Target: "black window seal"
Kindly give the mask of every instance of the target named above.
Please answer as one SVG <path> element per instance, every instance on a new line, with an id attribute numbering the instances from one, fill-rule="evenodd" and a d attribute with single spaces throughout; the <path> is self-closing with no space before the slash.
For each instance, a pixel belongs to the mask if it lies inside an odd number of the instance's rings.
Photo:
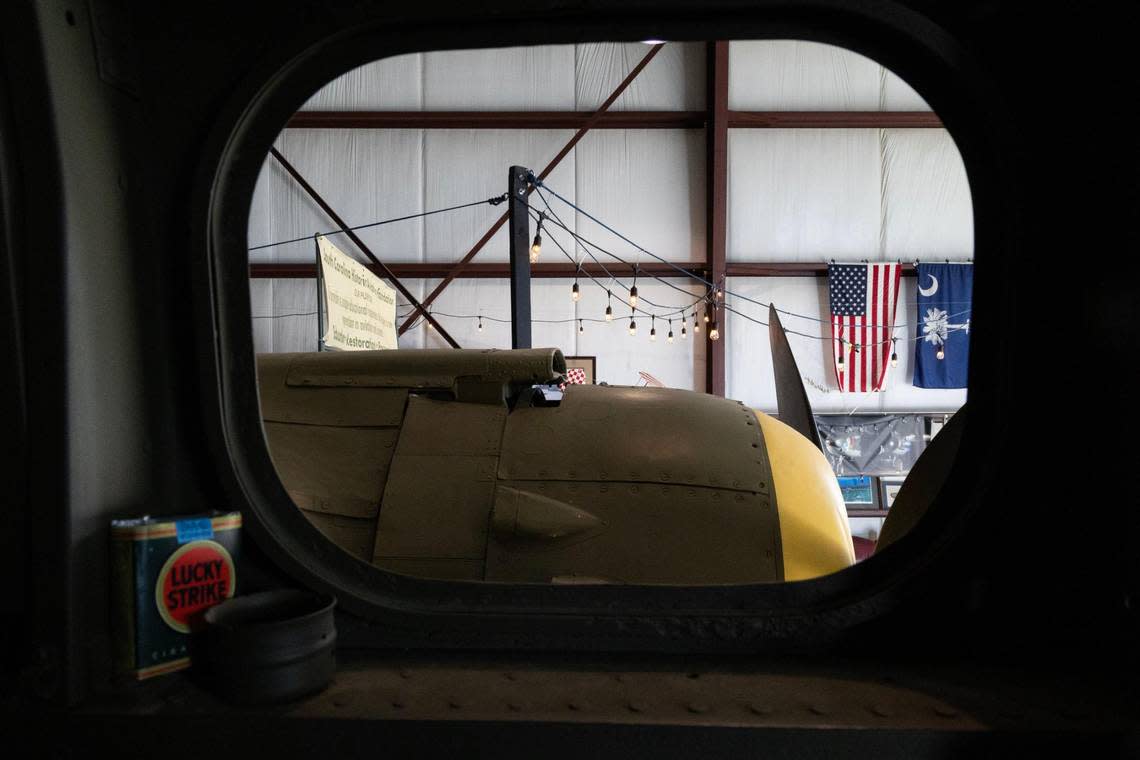
<path id="1" fill-rule="evenodd" d="M 692 651 L 809 649 L 824 646 L 924 590 L 940 572 L 951 572 L 967 558 L 953 555 L 952 546 L 977 521 L 982 497 L 994 475 L 994 450 L 1010 368 L 1002 330 L 979 331 L 971 337 L 970 422 L 950 478 L 917 528 L 887 552 L 831 576 L 794 583 L 704 587 L 618 586 L 543 586 L 437 581 L 394 575 L 351 558 L 322 536 L 293 506 L 271 464 L 260 420 L 251 329 L 246 228 L 253 188 L 266 153 L 289 116 L 318 88 L 352 68 L 382 57 L 433 50 L 661 38 L 684 42 L 717 39 L 802 39 L 838 45 L 870 57 L 909 81 L 939 114 L 963 155 L 974 204 L 976 273 L 974 316 L 979 324 L 1001 325 L 996 315 L 1015 264 L 1016 217 L 1007 211 L 1017 186 L 1001 156 L 1016 144 L 982 67 L 936 22 L 892 1 L 854 7 L 838 2 L 806 2 L 767 10 L 689 3 L 687 8 L 622 10 L 619 3 L 600 3 L 600 9 L 551 19 L 517 4 L 496 2 L 500 17 L 486 7 L 470 17 L 435 23 L 387 20 L 382 11 L 361 10 L 338 19 L 341 28 L 323 30 L 319 39 L 290 39 L 236 90 L 202 153 L 194 213 L 194 279 L 203 388 L 204 414 L 216 473 L 232 507 L 241 508 L 248 531 L 267 555 L 296 582 L 338 596 L 340 607 L 362 621 L 345 642 L 360 646 L 397 646 Z"/>

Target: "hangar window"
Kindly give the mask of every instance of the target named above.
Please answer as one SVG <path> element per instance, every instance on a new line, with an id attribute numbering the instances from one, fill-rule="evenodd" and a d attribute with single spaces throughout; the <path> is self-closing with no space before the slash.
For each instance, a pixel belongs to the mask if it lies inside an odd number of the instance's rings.
<path id="1" fill-rule="evenodd" d="M 906 477 L 965 402 L 972 305 L 974 212 L 962 156 L 938 115 L 901 77 L 866 56 L 820 42 L 781 40 L 585 43 L 399 54 L 352 68 L 295 105 L 256 174 L 248 216 L 249 301 L 261 420 L 268 452 L 285 496 L 272 508 L 300 516 L 332 545 L 342 567 L 421 579 L 544 585 L 744 586 L 823 577 L 861 562 L 916 523 L 922 504 L 893 519 L 894 502 L 929 500 L 954 456 L 954 433 L 926 468 L 926 488 L 907 488 Z"/>

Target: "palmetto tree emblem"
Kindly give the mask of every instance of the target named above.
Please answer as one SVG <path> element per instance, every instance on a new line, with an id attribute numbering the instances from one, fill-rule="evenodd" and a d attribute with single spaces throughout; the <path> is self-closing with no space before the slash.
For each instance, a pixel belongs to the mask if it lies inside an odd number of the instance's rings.
<path id="1" fill-rule="evenodd" d="M 937 346 L 945 343 L 948 333 L 952 330 L 963 330 L 968 333 L 970 328 L 970 321 L 960 324 L 950 324 L 947 311 L 937 308 L 928 308 L 923 323 L 924 341 L 929 342 Z"/>

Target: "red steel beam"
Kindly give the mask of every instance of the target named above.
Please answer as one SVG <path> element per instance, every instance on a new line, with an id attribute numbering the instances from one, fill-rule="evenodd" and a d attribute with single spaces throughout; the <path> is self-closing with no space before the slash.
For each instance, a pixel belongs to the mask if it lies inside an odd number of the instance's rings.
<path id="1" fill-rule="evenodd" d="M 296 113 L 287 124 L 287 128 L 356 129 L 580 129 L 590 122 L 590 129 L 697 129 L 706 127 L 708 115 L 706 111 L 649 111 L 593 112 L 437 111 L 306 111 Z M 795 128 L 943 128 L 942 121 L 932 112 L 805 111 L 797 112 L 761 112 L 728 110 L 727 127 L 738 129 Z"/>
<path id="2" fill-rule="evenodd" d="M 334 223 L 360 250 L 372 263 L 378 273 L 389 280 L 412 306 L 420 306 L 418 301 L 391 270 L 387 267 L 353 231 L 348 229 L 348 225 L 294 167 L 272 146 L 269 152 L 304 190 L 320 207 Z M 438 331 L 440 335 L 454 348 L 460 348 L 459 344 L 446 331 L 428 312 L 424 316 Z"/>
<path id="3" fill-rule="evenodd" d="M 720 288 L 726 273 L 728 114 L 728 41 L 714 41 L 708 43 L 707 86 L 708 123 L 706 134 L 707 157 L 706 168 L 707 213 L 706 219 L 707 241 L 707 267 L 710 282 Z M 719 323 L 720 340 L 707 339 L 711 331 L 706 329 L 706 392 L 719 396 L 725 396 L 725 362 L 726 322 L 723 313 L 718 314 L 715 304 L 707 308 L 710 318 Z"/>
<path id="4" fill-rule="evenodd" d="M 305 111 L 296 113 L 287 124 L 287 128 L 401 129 L 580 129 L 589 123 L 592 129 L 675 129 L 703 128 L 706 114 L 702 111 L 635 111 L 605 112 L 595 119 L 596 112 L 439 111 Z"/>
<path id="5" fill-rule="evenodd" d="M 827 263 L 783 262 L 726 262 L 725 272 L 728 277 L 754 278 L 773 277 L 827 277 Z M 250 278 L 287 279 L 316 277 L 315 264 L 307 263 L 286 264 L 276 263 L 252 263 L 250 267 Z M 639 275 L 662 277 L 681 277 L 674 267 L 679 267 L 690 273 L 707 279 L 707 262 L 674 262 L 670 264 L 651 262 L 636 265 Z M 446 276 L 452 269 L 453 263 L 394 263 L 387 266 L 397 277 L 434 279 Z M 459 277 L 463 279 L 492 279 L 509 277 L 509 263 L 471 263 Z M 538 263 L 532 266 L 532 277 L 571 279 L 579 268 L 568 262 L 564 263 Z M 606 269 L 615 276 L 630 276 L 634 273 L 632 266 L 621 264 L 607 264 Z M 581 265 L 581 272 L 597 277 L 607 276 L 600 266 L 587 261 Z M 903 263 L 902 276 L 915 276 L 915 269 L 912 263 Z M 366 265 L 379 275 L 379 270 L 373 265 Z"/>
<path id="6" fill-rule="evenodd" d="M 842 128 L 847 129 L 870 128 L 942 128 L 943 124 L 934 112 L 810 112 L 763 112 L 727 111 L 727 127 L 740 129 L 757 128 Z"/>
<path id="7" fill-rule="evenodd" d="M 538 175 L 539 180 L 543 179 L 551 172 L 585 135 L 657 54 L 665 44 L 655 44 L 597 110 Z M 417 305 L 399 329 L 397 334 L 403 334 L 413 323 L 418 313 L 422 312 L 424 306 L 429 306 L 454 278 L 467 267 L 470 262 L 508 219 L 510 213 L 504 213 L 462 259 L 454 265 L 453 269 L 424 301 L 422 306 Z"/>
<path id="8" fill-rule="evenodd" d="M 605 271 L 598 263 L 584 262 L 580 268 L 570 262 L 562 263 L 537 263 L 532 266 L 531 275 L 535 278 L 552 278 L 571 279 L 580 271 L 583 279 L 589 276 L 601 278 L 607 276 L 606 271 L 616 276 L 632 276 L 634 266 L 623 264 L 605 264 Z M 308 263 L 288 264 L 270 263 L 258 264 L 250 264 L 250 277 L 255 278 L 270 278 L 283 279 L 312 278 L 316 276 L 316 264 Z M 426 263 L 388 264 L 388 269 L 400 278 L 440 279 L 450 273 L 454 265 L 449 263 Z M 509 263 L 471 263 L 459 277 L 466 279 L 492 279 L 509 277 Z M 672 266 L 658 262 L 637 264 L 637 273 L 642 276 L 659 277 L 685 277 Z M 682 268 L 688 273 L 704 278 L 706 264 L 702 262 L 677 262 L 674 266 Z M 376 266 L 369 266 L 373 271 L 378 273 Z"/>

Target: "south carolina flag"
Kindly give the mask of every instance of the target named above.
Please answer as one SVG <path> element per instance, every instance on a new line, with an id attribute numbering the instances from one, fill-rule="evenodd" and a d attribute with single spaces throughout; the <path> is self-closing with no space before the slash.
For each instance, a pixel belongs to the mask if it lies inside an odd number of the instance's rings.
<path id="1" fill-rule="evenodd" d="M 914 386 L 924 388 L 967 388 L 969 343 L 972 302 L 972 263 L 921 264 L 917 265 L 917 319 L 920 326 L 915 345 Z"/>
<path id="2" fill-rule="evenodd" d="M 892 346 L 892 336 L 902 264 L 887 264 L 831 264 L 828 269 L 833 351 L 833 364 L 839 389 L 846 392 L 878 391 L 882 387 Z"/>

